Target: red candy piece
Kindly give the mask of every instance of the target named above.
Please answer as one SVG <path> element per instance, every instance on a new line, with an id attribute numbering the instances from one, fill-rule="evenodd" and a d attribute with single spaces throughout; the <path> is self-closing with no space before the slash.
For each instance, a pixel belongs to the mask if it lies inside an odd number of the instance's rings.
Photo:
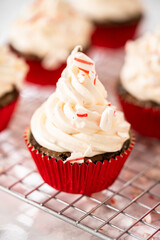
<path id="1" fill-rule="evenodd" d="M 77 161 L 82 160 L 85 158 L 83 157 L 79 158 L 73 159 L 72 160 L 68 160 L 68 162 L 71 162 L 69 163 Z"/>
<path id="2" fill-rule="evenodd" d="M 84 114 L 77 114 L 77 117 L 87 117 L 89 115 L 86 113 Z"/>
<path id="3" fill-rule="evenodd" d="M 77 58 L 75 56 L 74 60 L 78 61 L 78 62 L 90 65 L 93 65 L 93 62 L 91 62 Z"/>
<path id="4" fill-rule="evenodd" d="M 96 79 L 97 75 L 96 73 L 94 81 L 94 86 L 96 83 Z"/>
<path id="5" fill-rule="evenodd" d="M 79 66 L 79 70 L 86 72 L 88 75 L 89 73 L 89 71 L 81 68 Z"/>

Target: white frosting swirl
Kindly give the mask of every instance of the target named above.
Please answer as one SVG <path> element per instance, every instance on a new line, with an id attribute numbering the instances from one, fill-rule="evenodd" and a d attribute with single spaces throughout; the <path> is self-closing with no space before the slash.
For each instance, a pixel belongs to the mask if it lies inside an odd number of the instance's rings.
<path id="1" fill-rule="evenodd" d="M 31 120 L 31 131 L 37 142 L 48 149 L 59 152 L 72 152 L 71 156 L 68 160 L 75 158 L 84 158 L 84 156 L 90 157 L 99 154 L 107 152 L 114 152 L 119 150 L 122 148 L 123 144 L 129 137 L 130 124 L 125 121 L 123 113 L 119 111 L 113 106 L 106 100 L 107 93 L 97 76 L 95 72 L 95 64 L 91 59 L 81 52 L 78 52 L 76 47 L 68 59 L 67 66 L 57 84 L 57 89 L 40 108 L 36 110 Z"/>
<path id="2" fill-rule="evenodd" d="M 89 47 L 90 41 L 90 37 L 93 30 L 93 26 L 90 22 L 73 11 L 69 5 L 69 4 L 61 0 L 38 0 L 31 5 L 18 20 L 12 28 L 10 35 L 10 41 L 13 47 L 24 54 L 29 54 L 34 55 L 40 57 L 43 61 L 42 63 L 45 68 L 52 69 L 56 68 L 64 62 L 68 56 L 70 52 L 77 44 L 81 44 L 85 48 Z"/>
<path id="3" fill-rule="evenodd" d="M 158 29 L 153 33 L 149 33 L 138 39 L 139 40 L 129 42 L 126 47 L 126 52 L 125 63 L 122 69 L 121 76 L 121 80 L 122 84 L 127 91 L 136 98 L 140 100 L 150 100 L 160 104 L 160 29 Z"/>
<path id="4" fill-rule="evenodd" d="M 18 90 L 21 87 L 22 83 L 23 80 L 27 72 L 28 68 L 24 61 L 21 59 L 17 57 L 12 53 L 9 50 L 7 46 L 0 46 L 0 97 L 9 92 L 12 91 L 14 85 Z"/>
<path id="5" fill-rule="evenodd" d="M 122 21 L 127 19 L 139 15 L 137 14 L 142 14 L 143 11 L 142 6 L 140 0 L 82 0 L 78 1 L 72 0 L 68 0 L 78 12 L 80 12 L 90 19 L 94 21 L 102 22 L 107 20 L 112 21 Z"/>

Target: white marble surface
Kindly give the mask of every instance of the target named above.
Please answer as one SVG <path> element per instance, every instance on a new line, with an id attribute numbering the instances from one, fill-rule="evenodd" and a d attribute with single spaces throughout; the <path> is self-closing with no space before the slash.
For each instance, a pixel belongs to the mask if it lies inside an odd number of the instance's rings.
<path id="1" fill-rule="evenodd" d="M 51 240 L 69 240 L 78 240 L 85 239 L 94 240 L 98 239 L 98 238 L 73 226 L 58 219 L 48 214 L 13 197 L 5 193 L 0 192 L 0 240 L 32 240 L 36 239 L 39 240 L 44 239 Z M 24 5 L 32 0 L 1 0 L 0 3 L 0 42 L 7 42 L 7 34 L 13 20 L 14 20 L 24 7 Z M 143 31 L 152 29 L 156 27 L 160 22 L 160 16 L 159 12 L 160 6 L 160 0 L 144 0 L 146 8 L 146 18 L 143 27 Z"/>

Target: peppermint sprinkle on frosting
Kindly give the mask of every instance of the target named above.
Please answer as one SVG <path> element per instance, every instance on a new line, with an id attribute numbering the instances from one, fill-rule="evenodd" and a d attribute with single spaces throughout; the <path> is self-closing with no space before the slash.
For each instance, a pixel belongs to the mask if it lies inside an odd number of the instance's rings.
<path id="1" fill-rule="evenodd" d="M 80 47 L 78 45 L 72 52 L 67 61 L 67 65 L 58 81 L 56 90 L 40 108 L 36 110 L 31 120 L 31 130 L 37 142 L 44 147 L 57 152 L 70 152 L 71 156 L 65 160 L 71 163 L 75 162 L 80 163 L 84 162 L 84 157 L 90 157 L 107 152 L 112 152 L 120 150 L 125 142 L 129 137 L 130 124 L 125 121 L 123 113 L 119 111 L 106 100 L 107 93 L 97 76 L 94 61 L 80 51 Z"/>

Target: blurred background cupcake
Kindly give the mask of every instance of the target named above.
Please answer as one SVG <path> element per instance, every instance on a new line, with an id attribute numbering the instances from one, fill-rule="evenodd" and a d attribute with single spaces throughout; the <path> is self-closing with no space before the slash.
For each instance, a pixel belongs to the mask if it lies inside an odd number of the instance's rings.
<path id="1" fill-rule="evenodd" d="M 24 61 L 18 58 L 12 53 L 9 51 L 8 47 L 4 46 L 0 46 L 0 131 L 4 130 L 7 126 L 15 108 L 19 95 L 20 90 L 22 85 L 22 82 L 27 72 L 28 67 L 27 66 Z"/>
<path id="2" fill-rule="evenodd" d="M 143 16 L 143 9 L 140 0 L 76 0 L 78 1 L 72 0 L 68 0 L 73 6 L 76 10 L 89 19 L 94 23 L 96 27 L 94 32 L 92 36 L 92 42 L 94 45 L 112 48 L 118 48 L 124 46 L 127 40 L 132 39 L 135 35 L 138 26 Z"/>
<path id="3" fill-rule="evenodd" d="M 93 31 L 93 25 L 87 20 L 79 14 L 75 13 L 75 11 L 69 6 L 70 5 L 62 0 L 39 0 L 32 3 L 15 23 L 11 29 L 9 42 L 12 50 L 16 52 L 20 56 L 24 57 L 26 61 L 29 66 L 29 71 L 27 75 L 26 80 L 31 82 L 41 84 L 55 84 L 60 75 L 61 72 L 65 66 L 65 61 L 71 50 L 75 45 L 80 44 L 86 49 L 90 46 L 90 38 Z"/>
<path id="4" fill-rule="evenodd" d="M 157 29 L 155 32 L 146 34 L 142 37 L 135 41 L 129 42 L 126 47 L 126 52 L 125 63 L 122 69 L 120 79 L 121 80 L 118 89 L 120 99 L 125 115 L 127 119 L 135 130 L 144 135 L 147 136 L 160 138 L 160 78 L 160 29 Z"/>

